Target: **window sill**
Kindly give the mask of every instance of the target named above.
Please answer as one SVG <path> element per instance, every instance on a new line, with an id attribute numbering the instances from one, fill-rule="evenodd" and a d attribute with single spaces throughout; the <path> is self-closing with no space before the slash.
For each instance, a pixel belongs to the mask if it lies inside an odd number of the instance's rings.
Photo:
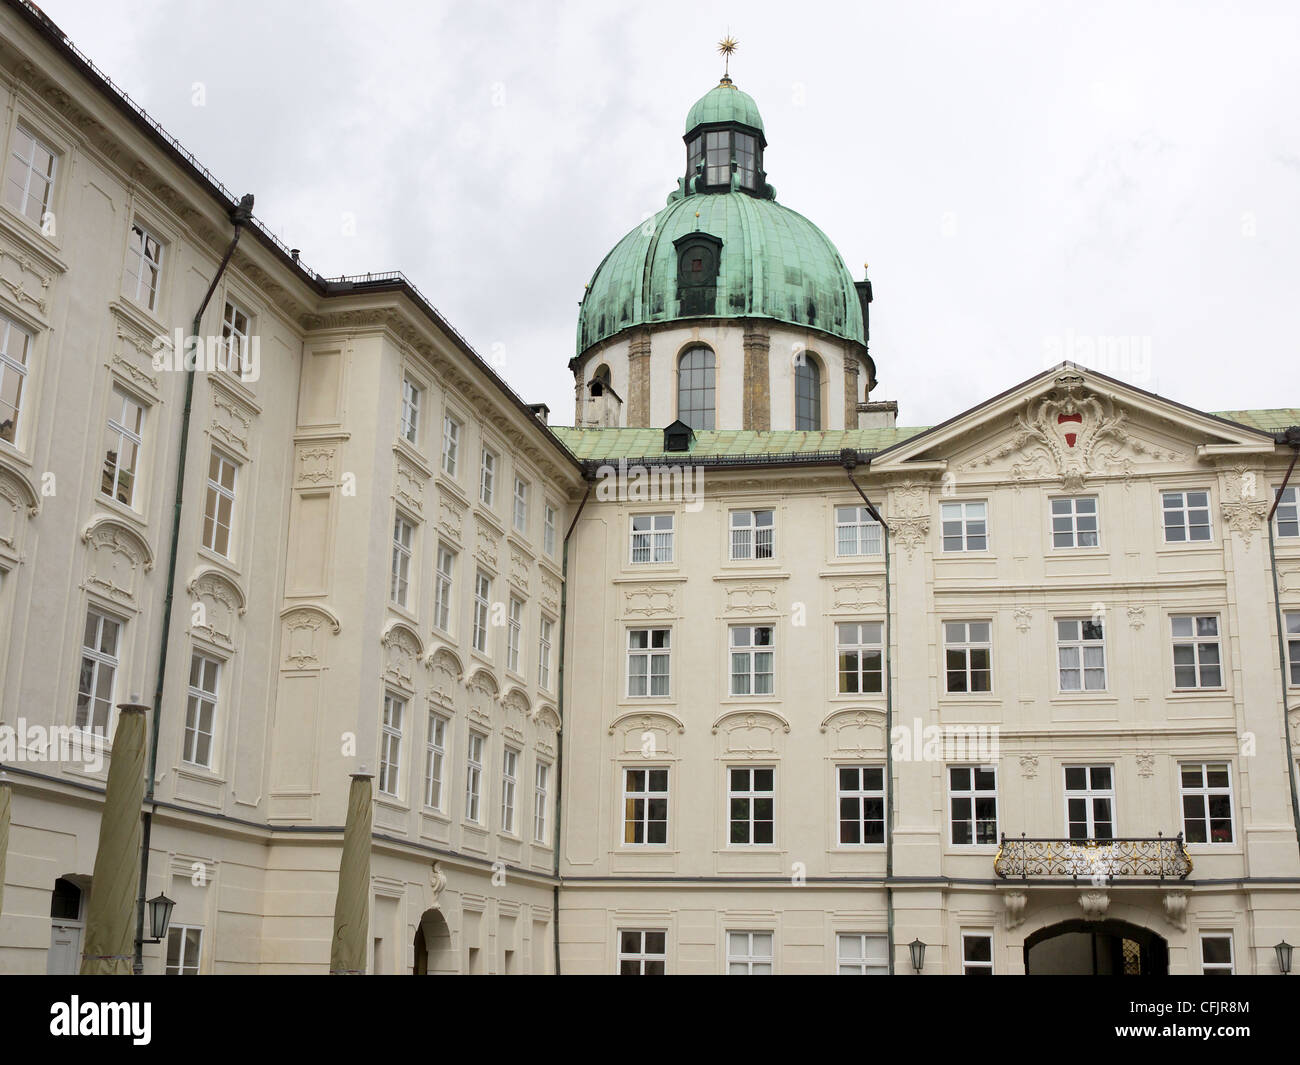
<path id="1" fill-rule="evenodd" d="M 98 491 L 95 497 L 97 503 L 107 508 L 114 513 L 130 520 L 143 529 L 148 529 L 148 522 L 143 513 L 126 504 L 124 504 L 112 497 Z"/>
<path id="2" fill-rule="evenodd" d="M 433 807 L 423 806 L 421 809 L 422 816 L 439 822 L 443 824 L 450 824 L 452 820 L 451 816 L 443 811 Z"/>
<path id="3" fill-rule="evenodd" d="M 389 809 L 404 813 L 409 813 L 411 808 L 409 804 L 404 802 L 399 796 L 381 792 L 376 792 L 375 800 L 377 804 L 381 805 Z"/>
<path id="4" fill-rule="evenodd" d="M 414 464 L 419 472 L 428 478 L 434 474 L 426 456 L 418 446 L 411 443 L 399 434 L 394 443 L 393 450 Z"/>
<path id="5" fill-rule="evenodd" d="M 199 557 L 218 566 L 224 570 L 235 576 L 239 576 L 241 572 L 237 564 L 229 557 L 221 554 L 201 544 L 196 551 Z"/>
<path id="6" fill-rule="evenodd" d="M 412 611 L 395 603 L 390 600 L 387 604 L 387 608 L 390 613 L 400 618 L 418 630 L 418 618 Z"/>
<path id="7" fill-rule="evenodd" d="M 28 246 L 30 251 L 54 265 L 59 273 L 67 274 L 68 266 L 58 256 L 62 251 L 60 243 L 43 233 L 38 225 L 6 203 L 0 206 L 3 212 L 0 216 L 5 222 L 4 228 L 9 234 Z"/>

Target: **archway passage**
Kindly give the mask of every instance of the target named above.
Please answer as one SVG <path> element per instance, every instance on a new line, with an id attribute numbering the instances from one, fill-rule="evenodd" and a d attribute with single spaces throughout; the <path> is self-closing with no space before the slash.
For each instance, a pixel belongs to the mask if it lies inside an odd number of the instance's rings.
<path id="1" fill-rule="evenodd" d="M 451 946 L 451 934 L 445 918 L 439 910 L 429 909 L 422 916 L 414 937 L 414 952 L 413 975 L 455 974 L 457 970 Z"/>
<path id="2" fill-rule="evenodd" d="M 1168 950 L 1166 940 L 1149 929 L 1118 920 L 1095 921 L 1075 920 L 1048 926 L 1027 938 L 1024 945 L 1025 972 L 1029 975 L 1166 975 L 1168 970 Z"/>

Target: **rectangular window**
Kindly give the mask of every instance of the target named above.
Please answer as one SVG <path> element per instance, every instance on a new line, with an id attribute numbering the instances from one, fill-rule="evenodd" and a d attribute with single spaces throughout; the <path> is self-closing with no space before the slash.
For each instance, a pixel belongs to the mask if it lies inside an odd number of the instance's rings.
<path id="1" fill-rule="evenodd" d="M 515 834 L 515 813 L 518 778 L 517 780 L 519 754 L 517 750 L 507 747 L 503 751 L 501 806 L 501 831 L 510 834 Z"/>
<path id="2" fill-rule="evenodd" d="M 730 132 L 726 130 L 705 133 L 706 151 L 706 183 L 710 185 L 728 184 L 730 180 Z"/>
<path id="3" fill-rule="evenodd" d="M 404 608 L 408 605 L 410 567 L 414 527 L 401 516 L 396 515 L 394 522 L 390 579 L 390 598 L 393 603 Z"/>
<path id="4" fill-rule="evenodd" d="M 1162 504 L 1165 543 L 1204 542 L 1212 540 L 1209 511 L 1209 492 L 1197 491 L 1162 492 Z"/>
<path id="5" fill-rule="evenodd" d="M 549 556 L 554 556 L 556 549 L 556 527 L 557 515 L 556 508 L 549 503 L 544 506 L 543 544 L 544 552 Z"/>
<path id="6" fill-rule="evenodd" d="M 20 124 L 14 130 L 13 145 L 7 168 L 5 190 L 5 203 L 40 228 L 44 225 L 47 213 L 52 209 L 53 195 L 58 159 L 55 150 Z"/>
<path id="7" fill-rule="evenodd" d="M 1233 941 L 1230 933 L 1202 933 L 1200 937 L 1202 968 L 1202 975 L 1233 975 L 1235 971 L 1234 962 Z"/>
<path id="8" fill-rule="evenodd" d="M 888 936 L 853 933 L 839 933 L 837 937 L 837 974 L 842 975 L 887 975 L 889 970 L 888 963 Z"/>
<path id="9" fill-rule="evenodd" d="M 443 471 L 450 477 L 454 479 L 457 475 L 459 446 L 460 424 L 451 415 L 445 415 L 443 422 L 443 434 L 441 463 Z"/>
<path id="10" fill-rule="evenodd" d="M 946 687 L 948 693 L 991 692 L 991 621 L 971 621 L 967 622 L 943 622 Z"/>
<path id="11" fill-rule="evenodd" d="M 843 694 L 879 693 L 883 692 L 883 622 L 852 622 L 836 624 L 838 672 L 838 692 Z"/>
<path id="12" fill-rule="evenodd" d="M 941 505 L 942 546 L 943 552 L 963 552 L 986 551 L 988 546 L 987 502 L 975 502 L 947 503 Z"/>
<path id="13" fill-rule="evenodd" d="M 199 975 L 202 945 L 202 929 L 194 926 L 172 925 L 168 930 L 165 975 Z"/>
<path id="14" fill-rule="evenodd" d="M 635 564 L 658 563 L 671 563 L 674 558 L 674 514 L 669 514 L 633 515 L 631 519 L 631 562 Z"/>
<path id="15" fill-rule="evenodd" d="M 481 802 L 484 747 L 486 736 L 477 732 L 470 732 L 468 740 L 466 784 L 465 813 L 467 820 L 476 823 L 481 823 Z"/>
<path id="16" fill-rule="evenodd" d="M 838 839 L 841 846 L 856 846 L 870 844 L 882 844 L 884 840 L 885 800 L 883 766 L 836 766 L 839 831 Z"/>
<path id="17" fill-rule="evenodd" d="M 666 932 L 661 930 L 632 930 L 620 929 L 618 933 L 619 939 L 619 975 L 666 975 Z"/>
<path id="18" fill-rule="evenodd" d="M 538 674 L 538 684 L 541 689 L 549 691 L 551 687 L 551 666 L 553 623 L 551 619 L 543 615 L 539 621 Z"/>
<path id="19" fill-rule="evenodd" d="M 119 666 L 119 647 L 122 623 L 91 609 L 87 614 L 82 647 L 75 721 L 77 726 L 106 734 L 112 713 L 116 672 Z"/>
<path id="20" fill-rule="evenodd" d="M 516 673 L 520 673 L 520 647 L 522 635 L 522 623 L 523 603 L 512 595 L 510 599 L 507 632 L 507 670 Z"/>
<path id="21" fill-rule="evenodd" d="M 124 294 L 133 301 L 150 310 L 154 310 L 156 306 L 161 270 L 163 247 L 159 239 L 140 223 L 135 221 L 132 226 L 128 243 L 126 267 L 124 274 Z"/>
<path id="22" fill-rule="evenodd" d="M 497 459 L 496 454 L 485 447 L 481 454 L 480 481 L 480 500 L 485 506 L 492 507 L 495 496 L 495 482 Z"/>
<path id="23" fill-rule="evenodd" d="M 1300 686 L 1300 613 L 1286 613 L 1284 620 L 1286 634 L 1288 654 L 1289 678 L 1291 686 Z"/>
<path id="24" fill-rule="evenodd" d="M 1275 512 L 1276 532 L 1277 537 L 1287 537 L 1291 538 L 1300 537 L 1300 488 L 1295 485 L 1290 485 L 1279 495 Z"/>
<path id="25" fill-rule="evenodd" d="M 543 844 L 547 842 L 550 765 L 539 760 L 535 766 L 534 827 L 534 842 Z"/>
<path id="26" fill-rule="evenodd" d="M 881 555 L 883 548 L 882 528 L 865 506 L 835 507 L 836 541 L 836 557 L 867 556 Z"/>
<path id="27" fill-rule="evenodd" d="M 527 533 L 529 510 L 529 484 L 520 478 L 516 477 L 514 483 L 513 510 L 513 523 L 515 530 L 521 533 Z"/>
<path id="28" fill-rule="evenodd" d="M 28 360 L 32 339 L 29 333 L 5 314 L 0 313 L 0 439 L 10 443 L 17 443 L 19 422 L 28 367 Z"/>
<path id="29" fill-rule="evenodd" d="M 996 844 L 998 839 L 996 766 L 949 766 L 949 788 L 951 843 L 958 846 Z"/>
<path id="30" fill-rule="evenodd" d="M 730 511 L 730 560 L 771 560 L 774 556 L 774 510 Z"/>
<path id="31" fill-rule="evenodd" d="M 774 769 L 770 767 L 746 767 L 731 767 L 728 772 L 729 843 L 733 845 L 770 845 L 774 843 Z"/>
<path id="32" fill-rule="evenodd" d="M 144 406 L 119 388 L 115 387 L 112 392 L 107 429 L 105 455 L 100 492 L 128 506 L 132 506 L 138 466 L 143 440 Z"/>
<path id="33" fill-rule="evenodd" d="M 1096 497 L 1052 498 L 1050 502 L 1053 544 L 1053 548 L 1094 548 L 1099 546 L 1098 502 Z"/>
<path id="34" fill-rule="evenodd" d="M 225 557 L 230 557 L 230 542 L 238 465 L 214 449 L 210 454 L 202 540 L 203 546 Z"/>
<path id="35" fill-rule="evenodd" d="M 380 763 L 378 781 L 378 792 L 392 796 L 399 795 L 399 784 L 404 713 L 406 701 L 393 693 L 385 693 L 380 748 Z"/>
<path id="36" fill-rule="evenodd" d="M 668 768 L 648 768 L 636 769 L 626 768 L 624 772 L 624 843 L 635 845 L 663 845 L 667 843 L 668 805 Z"/>
<path id="37" fill-rule="evenodd" d="M 434 610 L 434 625 L 445 633 L 450 633 L 453 613 L 452 602 L 456 553 L 440 544 L 438 550 L 435 583 Z"/>
<path id="38" fill-rule="evenodd" d="M 183 741 L 182 760 L 190 764 L 205 768 L 212 769 L 213 742 L 221 666 L 218 660 L 195 652 L 192 656 L 189 680 L 187 709 Z"/>
<path id="39" fill-rule="evenodd" d="M 428 729 L 426 746 L 425 793 L 425 806 L 438 811 L 444 811 L 444 792 L 447 719 L 431 711 L 428 716 Z"/>
<path id="40" fill-rule="evenodd" d="M 252 367 L 249 363 L 248 342 L 250 327 L 250 316 L 233 301 L 225 300 L 223 315 L 221 352 L 218 365 L 231 373 L 240 374 Z"/>
<path id="41" fill-rule="evenodd" d="M 628 697 L 665 696 L 670 695 L 671 653 L 671 630 L 664 628 L 654 629 L 629 629 L 628 634 Z"/>
<path id="42" fill-rule="evenodd" d="M 773 933 L 764 931 L 727 931 L 728 954 L 727 961 L 729 975 L 771 975 L 773 971 Z"/>
<path id="43" fill-rule="evenodd" d="M 1187 843 L 1231 844 L 1234 839 L 1230 764 L 1224 763 L 1188 763 L 1180 766 L 1180 780 L 1183 815 L 1184 837 Z"/>
<path id="44" fill-rule="evenodd" d="M 774 693 L 774 629 L 770 626 L 731 626 L 730 631 L 730 695 L 768 695 Z"/>
<path id="45" fill-rule="evenodd" d="M 1060 692 L 1106 690 L 1107 684 L 1103 621 L 1077 618 L 1056 620 Z"/>
<path id="46" fill-rule="evenodd" d="M 1072 840 L 1109 840 L 1114 838 L 1114 822 L 1115 800 L 1112 766 L 1068 766 L 1064 768 L 1067 827 L 1068 838 Z"/>
<path id="47" fill-rule="evenodd" d="M 962 932 L 962 945 L 963 975 L 993 975 L 992 935 L 987 933 L 972 933 Z"/>
<path id="48" fill-rule="evenodd" d="M 402 385 L 402 401 L 400 430 L 403 438 L 413 445 L 418 445 L 419 439 L 420 413 L 423 391 L 410 377 L 404 377 Z"/>
<path id="49" fill-rule="evenodd" d="M 1201 616 L 1171 616 L 1173 644 L 1174 687 L 1178 689 L 1221 688 L 1223 683 L 1220 647 L 1219 618 L 1214 615 Z"/>
<path id="50" fill-rule="evenodd" d="M 491 579 L 480 570 L 476 574 L 474 601 L 474 612 L 472 638 L 473 649 L 487 655 L 491 592 Z"/>

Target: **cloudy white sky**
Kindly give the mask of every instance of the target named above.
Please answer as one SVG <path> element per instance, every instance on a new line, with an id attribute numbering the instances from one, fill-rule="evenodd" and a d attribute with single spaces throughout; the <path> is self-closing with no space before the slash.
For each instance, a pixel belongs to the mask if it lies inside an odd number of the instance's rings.
<path id="1" fill-rule="evenodd" d="M 594 268 L 616 240 L 662 205 L 684 165 L 682 119 L 722 71 L 713 46 L 728 29 L 741 41 L 731 74 L 759 102 L 768 134 L 767 168 L 781 202 L 813 219 L 839 247 L 856 278 L 867 261 L 874 286 L 872 353 L 881 379 L 875 398 L 899 399 L 902 424 L 932 424 L 1066 356 L 1204 409 L 1300 405 L 1300 122 L 1300 7 L 1293 3 L 1034 3 L 598 2 L 328 0 L 42 0 L 46 11 L 78 46 L 237 193 L 255 192 L 259 218 L 326 275 L 401 268 L 527 400 L 549 402 L 555 422 L 572 422 L 571 358 L 579 295 Z M 1098 338 L 1133 338 L 1101 362 L 1088 355 Z"/>

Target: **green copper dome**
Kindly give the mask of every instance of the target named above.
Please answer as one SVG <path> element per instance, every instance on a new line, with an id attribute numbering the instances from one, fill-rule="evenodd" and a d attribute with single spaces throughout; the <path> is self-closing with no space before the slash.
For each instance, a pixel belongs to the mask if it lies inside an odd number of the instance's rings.
<path id="1" fill-rule="evenodd" d="M 688 134 L 699 125 L 705 124 L 734 122 L 763 132 L 763 123 L 756 104 L 752 97 L 737 88 L 727 79 L 703 96 L 693 105 L 687 115 L 684 133 Z"/>

